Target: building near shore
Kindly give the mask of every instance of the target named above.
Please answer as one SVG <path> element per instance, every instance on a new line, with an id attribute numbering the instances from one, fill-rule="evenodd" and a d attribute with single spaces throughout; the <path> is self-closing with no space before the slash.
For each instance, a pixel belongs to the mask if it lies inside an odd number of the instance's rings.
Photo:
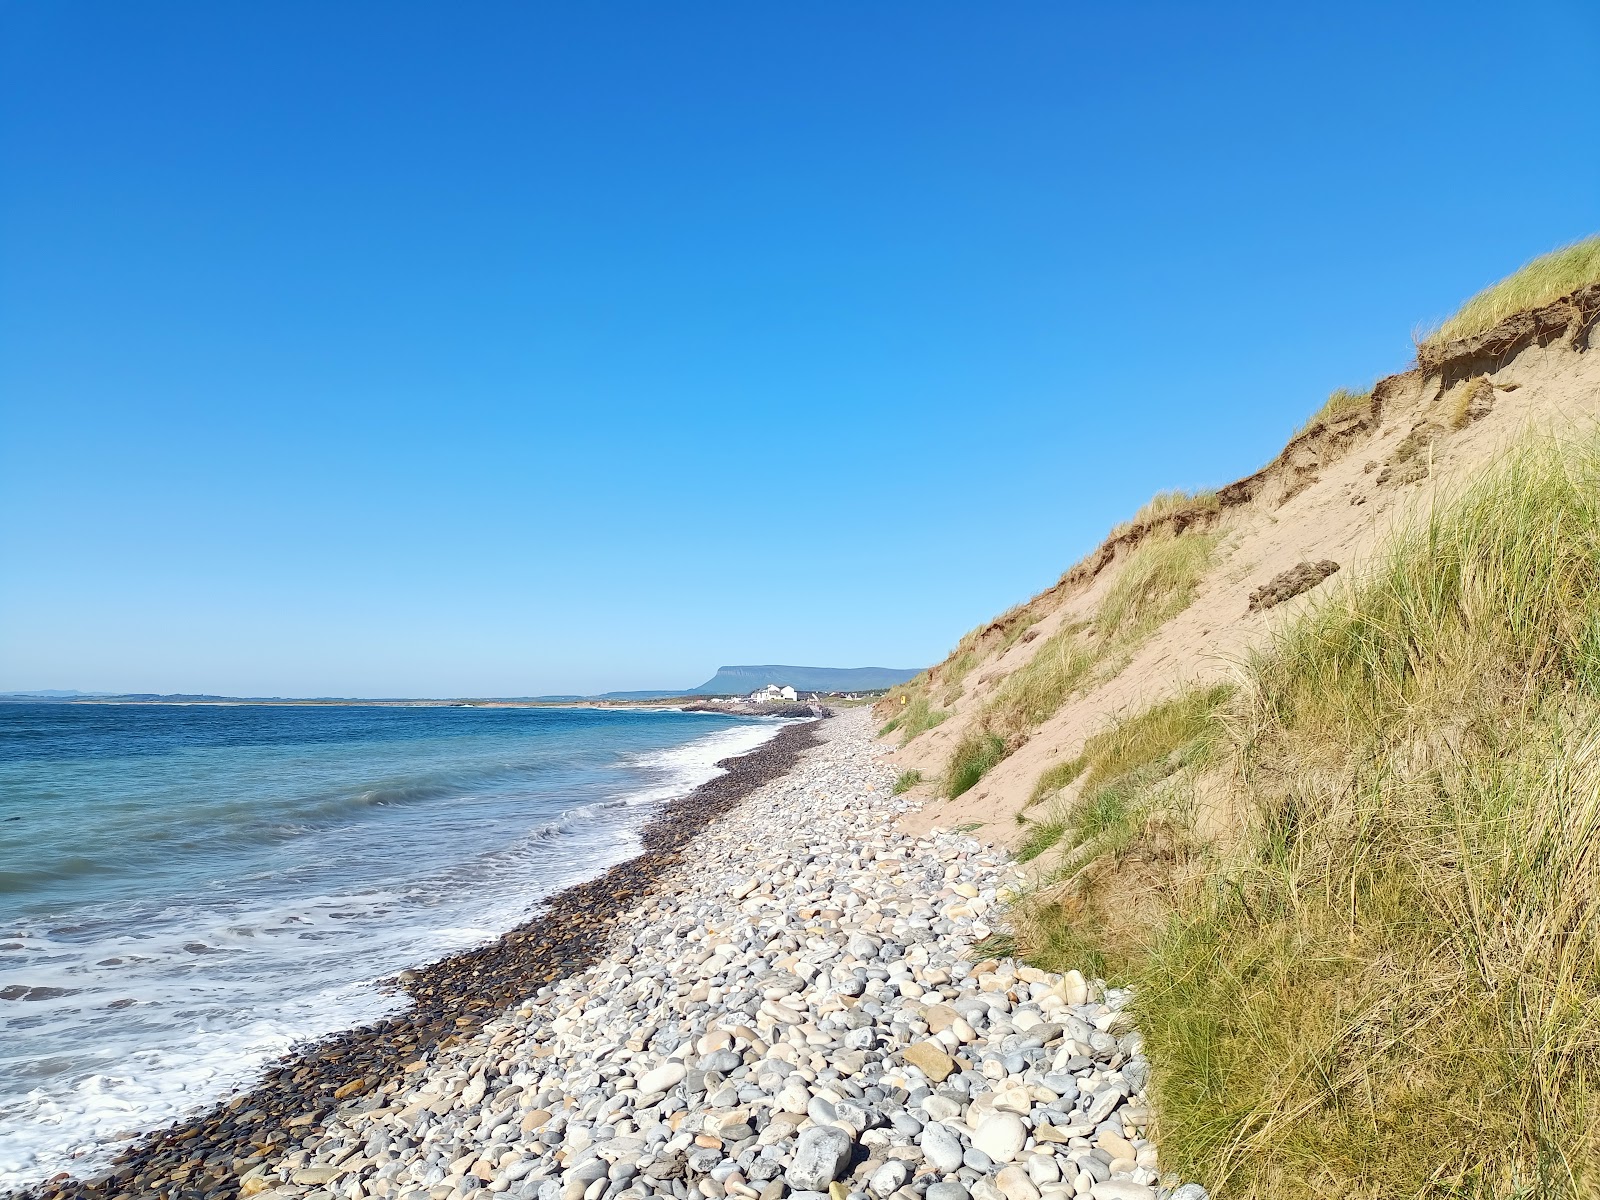
<path id="1" fill-rule="evenodd" d="M 794 686 L 769 684 L 767 686 L 752 693 L 749 698 L 754 703 L 794 702 L 799 698 Z"/>

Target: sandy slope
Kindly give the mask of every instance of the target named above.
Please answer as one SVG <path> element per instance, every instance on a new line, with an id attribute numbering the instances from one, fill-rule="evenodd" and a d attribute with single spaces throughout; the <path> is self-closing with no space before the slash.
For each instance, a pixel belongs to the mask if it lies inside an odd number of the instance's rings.
<path id="1" fill-rule="evenodd" d="M 1298 435 L 1272 465 L 1221 492 L 1225 507 L 1213 519 L 1222 541 L 1192 604 L 1149 638 L 1115 674 L 1099 676 L 972 789 L 953 801 L 933 802 L 907 819 L 916 828 L 984 821 L 983 836 L 1015 843 L 1022 829 L 1013 818 L 1023 809 L 1042 770 L 1077 753 L 1084 740 L 1115 718 L 1162 699 L 1182 683 L 1226 677 L 1244 654 L 1308 601 L 1314 591 L 1264 612 L 1246 611 L 1250 591 L 1300 562 L 1333 559 L 1344 572 L 1359 571 L 1386 529 L 1428 503 L 1434 492 L 1482 468 L 1515 439 L 1530 432 L 1565 437 L 1592 427 L 1600 412 L 1600 353 L 1600 326 L 1586 305 L 1583 325 L 1497 353 L 1480 345 L 1379 383 L 1372 408 Z M 1104 547 L 1029 604 L 1044 619 L 1004 654 L 981 663 L 969 673 L 949 719 L 896 752 L 895 761 L 933 778 L 943 772 L 952 747 L 971 729 L 1001 680 L 1026 662 L 1063 624 L 1089 619 L 1128 558 L 1137 530 L 1120 545 Z M 1463 394 L 1481 372 L 1494 384 L 1491 409 L 1457 429 Z M 1431 444 L 1407 462 L 1398 461 L 1408 436 L 1412 446 L 1431 437 Z M 1407 482 L 1404 477 L 1427 470 L 1426 478 Z"/>

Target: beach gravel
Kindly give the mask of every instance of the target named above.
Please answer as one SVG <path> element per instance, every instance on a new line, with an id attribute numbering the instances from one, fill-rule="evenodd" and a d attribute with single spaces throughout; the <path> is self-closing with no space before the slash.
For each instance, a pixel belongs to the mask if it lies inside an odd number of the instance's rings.
<path id="1" fill-rule="evenodd" d="M 449 996 L 466 1019 L 445 1037 L 435 1025 L 412 1035 L 402 1055 L 364 1056 L 352 1071 L 308 1071 L 299 1116 L 273 1118 L 271 1139 L 247 1119 L 255 1092 L 230 1102 L 256 1140 L 226 1136 L 228 1106 L 197 1124 L 177 1168 L 131 1157 L 102 1182 L 54 1181 L 46 1196 L 243 1196 L 277 1200 L 765 1200 L 1166 1200 L 1181 1181 L 1162 1174 L 1148 1137 L 1147 1062 L 1124 1011 L 1130 996 L 1072 972 L 1056 976 L 983 949 L 1021 874 L 1005 855 L 958 831 L 900 832 L 894 819 L 915 803 L 890 793 L 896 774 L 872 740 L 869 710 L 857 709 L 809 726 L 758 776 L 713 798 L 648 852 L 659 857 L 642 884 L 614 874 L 620 897 L 567 957 L 476 992 L 462 965 L 421 972 L 413 996 Z"/>

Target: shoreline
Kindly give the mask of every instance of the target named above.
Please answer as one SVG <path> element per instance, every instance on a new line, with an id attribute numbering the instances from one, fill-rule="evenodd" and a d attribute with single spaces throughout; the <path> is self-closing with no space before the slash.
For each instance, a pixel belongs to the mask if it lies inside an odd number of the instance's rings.
<path id="1" fill-rule="evenodd" d="M 906 834 L 895 818 L 921 805 L 892 791 L 896 772 L 874 738 L 870 713 L 855 710 L 817 727 L 819 746 L 691 839 L 676 870 L 628 912 L 599 961 L 537 992 L 416 1072 L 344 1104 L 315 1132 L 240 1177 L 244 1200 L 764 1200 L 1206 1200 L 1205 1190 L 1163 1170 L 1150 1137 L 1149 1066 L 1123 990 L 1015 961 L 990 922 L 1015 898 L 1026 873 L 1004 852 L 955 829 Z"/>
<path id="2" fill-rule="evenodd" d="M 662 805 L 641 832 L 642 852 L 542 901 L 539 914 L 484 945 L 447 956 L 384 981 L 409 995 L 412 1007 L 375 1023 L 339 1032 L 295 1050 L 270 1066 L 257 1083 L 169 1126 L 142 1133 L 104 1169 L 82 1178 L 62 1172 L 39 1183 L 0 1193 L 7 1200 L 95 1200 L 152 1195 L 184 1200 L 237 1195 L 239 1176 L 274 1153 L 281 1153 L 317 1129 L 334 1108 L 422 1067 L 429 1059 L 473 1037 L 485 1025 L 538 990 L 588 967 L 606 951 L 614 920 L 650 894 L 668 870 L 679 863 L 679 850 L 708 824 L 765 783 L 786 774 L 818 738 L 814 721 L 788 726 L 750 752 L 718 761 L 725 773 Z"/>

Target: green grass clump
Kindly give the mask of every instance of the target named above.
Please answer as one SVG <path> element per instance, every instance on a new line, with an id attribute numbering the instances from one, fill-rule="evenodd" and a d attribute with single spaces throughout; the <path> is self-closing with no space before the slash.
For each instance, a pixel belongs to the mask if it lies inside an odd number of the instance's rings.
<path id="1" fill-rule="evenodd" d="M 1594 235 L 1541 256 L 1511 275 L 1473 296 L 1450 318 L 1420 341 L 1423 348 L 1436 348 L 1450 341 L 1483 333 L 1513 314 L 1551 303 L 1579 288 L 1600 281 L 1600 235 Z"/>
<path id="2" fill-rule="evenodd" d="M 1056 714 L 1074 693 L 1087 684 L 1106 659 L 1131 653 L 1150 633 L 1188 607 L 1212 559 L 1220 534 L 1190 529 L 1180 534 L 1164 531 L 1149 535 L 1131 550 L 1090 625 L 1065 625 L 1042 644 L 1030 659 L 1006 677 L 982 712 L 978 724 L 984 736 L 998 738 L 1003 749 L 1000 758 L 1020 745 L 1033 730 Z M 962 751 L 958 746 L 945 777 L 956 779 L 954 756 Z"/>
<path id="3" fill-rule="evenodd" d="M 1029 832 L 1022 842 L 1016 849 L 1014 856 L 1017 861 L 1025 863 L 1034 860 L 1058 843 L 1068 828 L 1065 818 L 1058 814 L 1052 814 L 1041 820 L 1026 822 Z"/>
<path id="4" fill-rule="evenodd" d="M 976 784 L 1006 753 L 1005 741 L 996 735 L 979 730 L 969 734 L 960 741 L 951 755 L 947 769 L 945 783 L 946 796 L 952 799 L 962 794 Z"/>
<path id="5" fill-rule="evenodd" d="M 1179 766 L 1209 751 L 1219 731 L 1216 721 L 1217 708 L 1234 692 L 1231 683 L 1201 688 L 1186 688 L 1174 697 L 1117 722 L 1087 740 L 1078 758 L 1053 770 L 1071 775 L 1067 781 L 1083 776 L 1082 791 L 1087 792 L 1108 781 L 1135 774 L 1155 765 Z"/>
<path id="6" fill-rule="evenodd" d="M 1077 901 L 1043 905 L 1018 922 L 1020 936 L 1043 956 L 1091 951 L 1135 986 L 1162 1124 L 1162 1164 L 1226 1197 L 1591 1197 L 1600 1193 L 1600 440 L 1577 448 L 1530 445 L 1454 498 L 1437 504 L 1388 546 L 1371 572 L 1333 591 L 1247 664 L 1246 684 L 1222 709 L 1221 732 L 1239 818 L 1224 849 L 1179 859 L 1146 936 L 1109 944 Z M 1117 840 L 1146 792 L 1114 793 L 1171 760 L 1108 738 L 1081 769 L 1108 773 L 1088 820 Z M 1148 734 L 1156 747 L 1196 726 L 1169 713 L 1171 735 Z M 1146 870 L 1161 857 L 1139 843 L 1130 850 Z M 1098 877 L 1094 890 L 1115 889 L 1116 875 Z"/>
<path id="7" fill-rule="evenodd" d="M 1327 400 L 1301 427 L 1294 436 L 1298 437 L 1319 423 L 1331 421 L 1371 408 L 1372 399 L 1372 389 L 1354 392 L 1344 388 L 1339 388 L 1331 392 Z"/>
<path id="8" fill-rule="evenodd" d="M 1095 629 L 1101 641 L 1128 650 L 1156 628 L 1188 607 L 1208 566 L 1219 537 L 1212 532 L 1187 531 L 1182 534 L 1155 534 L 1143 540 L 1133 551 L 1101 603 L 1095 619 Z"/>
<path id="9" fill-rule="evenodd" d="M 891 794 L 898 795 L 905 793 L 922 782 L 923 777 L 921 771 L 916 769 L 909 769 L 901 772 L 892 786 Z"/>
<path id="10" fill-rule="evenodd" d="M 1078 758 L 1049 767 L 1038 777 L 1028 803 L 1030 807 L 1073 783 L 1082 772 L 1085 766 L 1081 754 Z"/>
<path id="11" fill-rule="evenodd" d="M 947 705 L 954 704 L 963 692 L 965 678 L 981 660 L 977 645 L 963 645 L 958 647 L 940 668 L 941 702 Z"/>
<path id="12" fill-rule="evenodd" d="M 983 717 L 984 727 L 1011 747 L 1019 744 L 1026 733 L 1054 715 L 1078 687 L 1088 678 L 1098 659 L 1098 648 L 1081 626 L 1070 626 L 1060 630 L 1042 643 L 1031 658 L 1005 678 L 986 707 Z"/>
<path id="13" fill-rule="evenodd" d="M 1017 855 L 1030 861 L 1059 844 L 1076 853 L 1075 862 L 1123 852 L 1138 840 L 1143 822 L 1154 808 L 1173 799 L 1160 785 L 1178 771 L 1203 765 L 1210 759 L 1222 732 L 1216 713 L 1234 690 L 1229 683 L 1203 688 L 1187 688 L 1171 699 L 1123 719 L 1090 738 L 1077 758 L 1045 770 L 1036 783 L 1030 803 L 1038 803 L 1078 780 L 1082 781 L 1077 798 L 1033 823 Z"/>
<path id="14" fill-rule="evenodd" d="M 900 735 L 900 745 L 904 746 L 920 734 L 940 724 L 950 715 L 948 711 L 934 708 L 925 692 L 915 691 L 906 694 L 907 698 L 893 718 L 880 727 L 878 737 L 885 737 L 897 731 Z"/>

